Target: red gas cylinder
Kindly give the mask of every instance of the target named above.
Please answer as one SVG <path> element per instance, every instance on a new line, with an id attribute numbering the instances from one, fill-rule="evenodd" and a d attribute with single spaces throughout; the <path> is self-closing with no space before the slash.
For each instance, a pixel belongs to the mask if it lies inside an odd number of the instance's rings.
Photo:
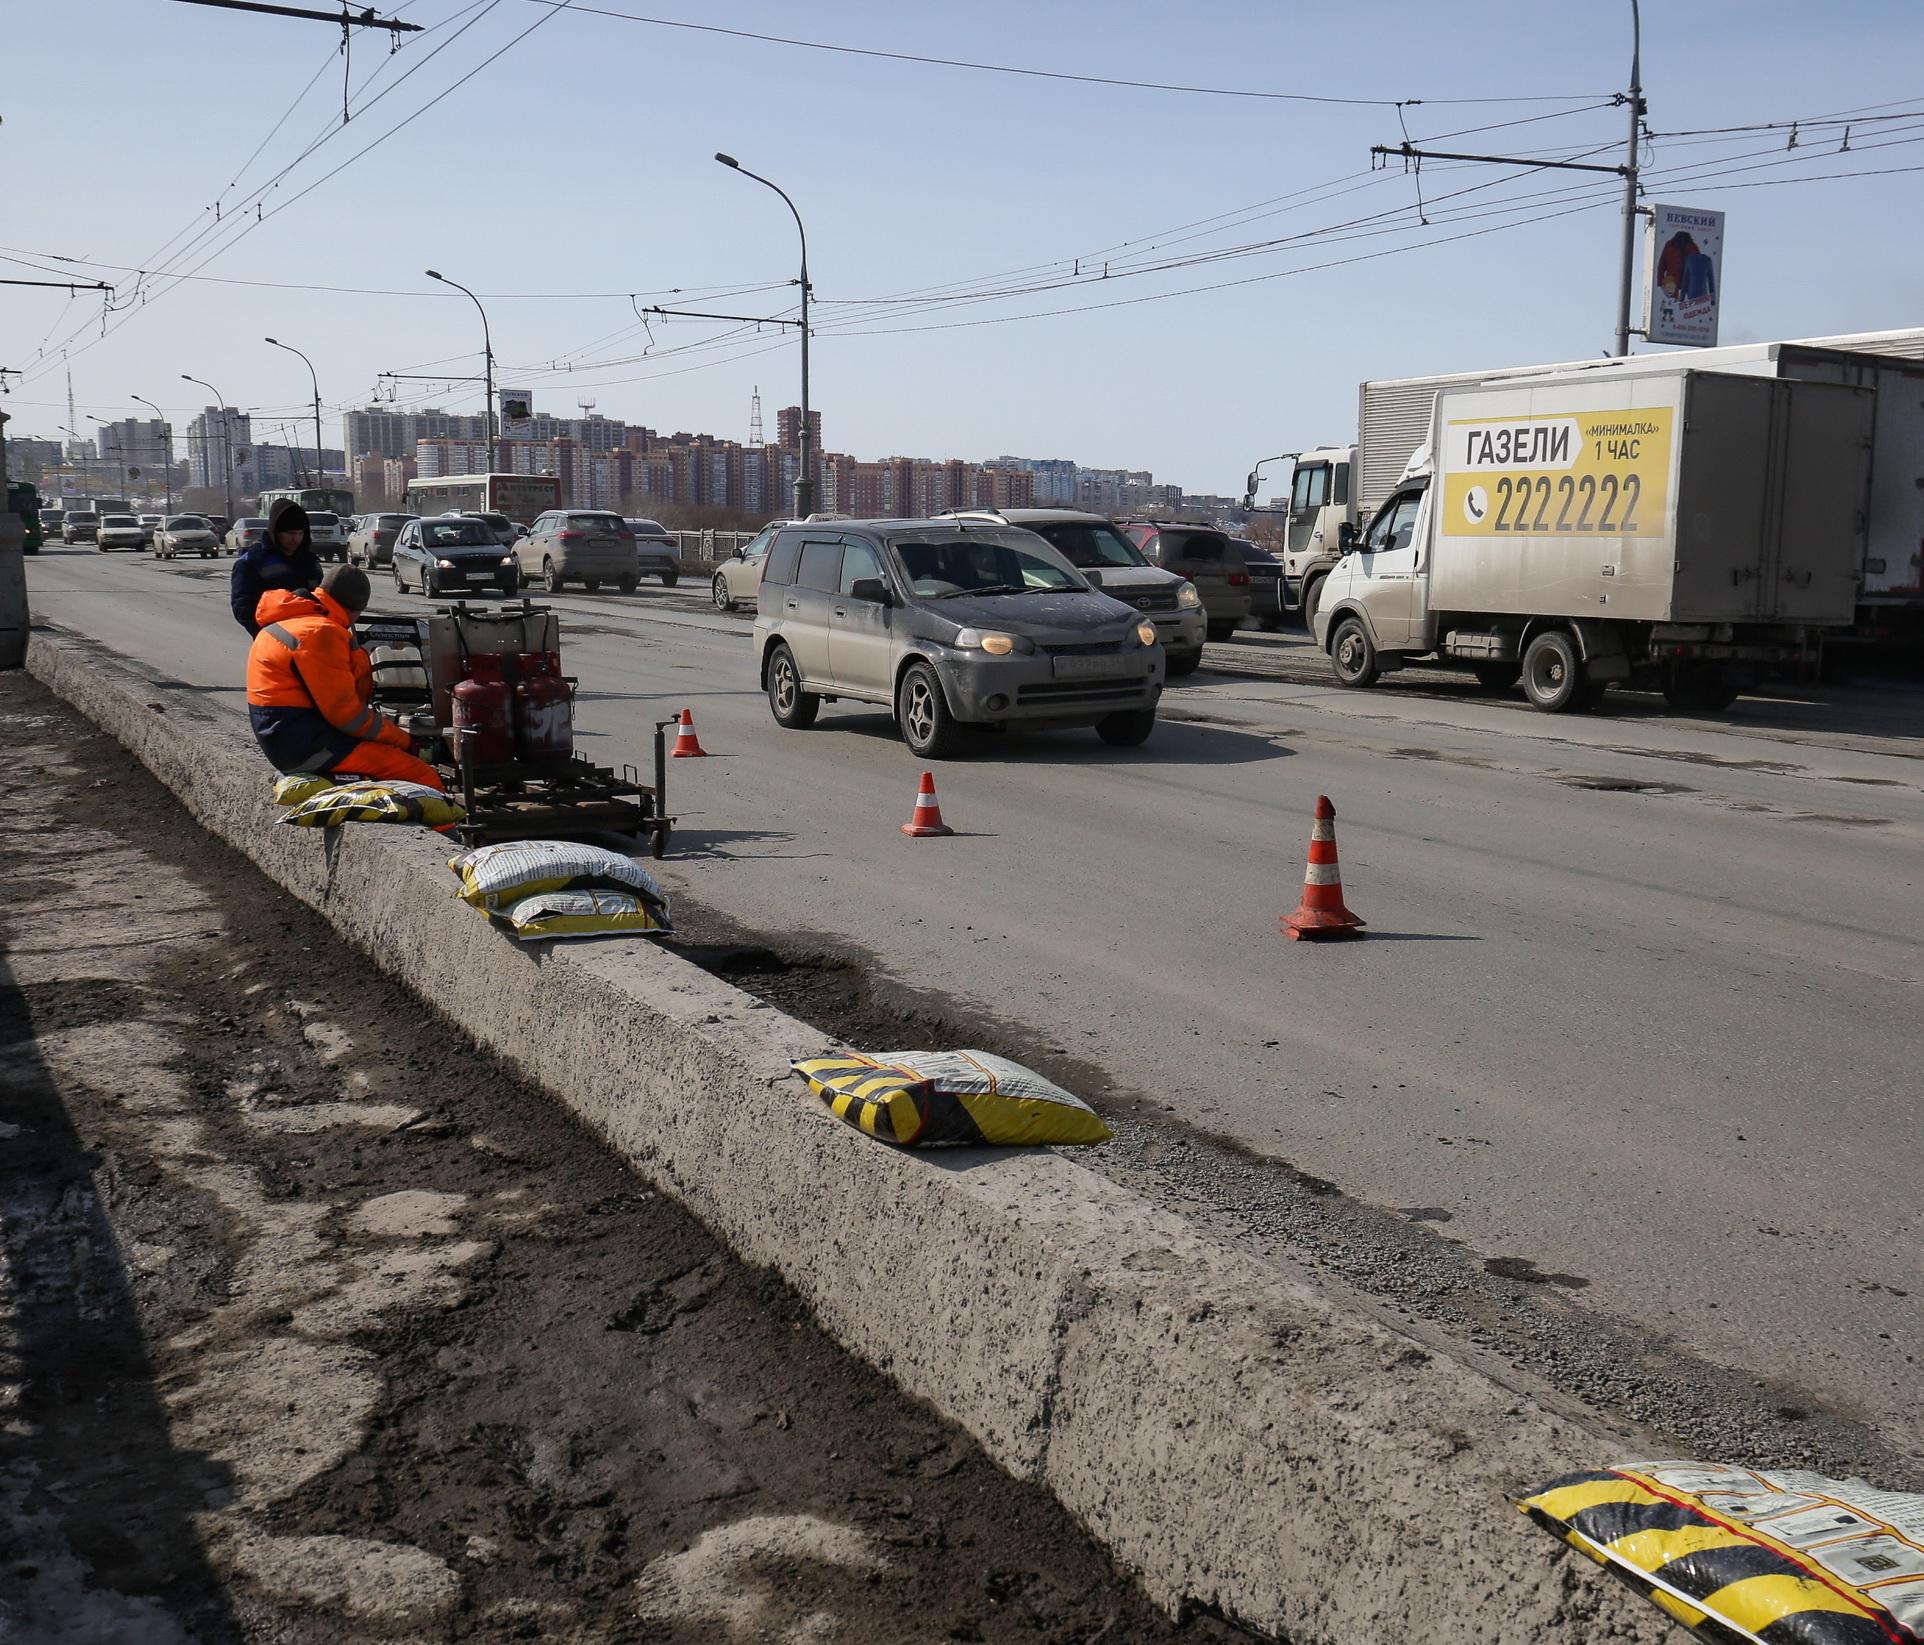
<path id="1" fill-rule="evenodd" d="M 519 682 L 514 690 L 514 725 L 516 746 L 521 758 L 529 760 L 558 760 L 572 755 L 572 691 L 561 675 L 558 653 L 523 653 L 516 659 Z"/>
<path id="2" fill-rule="evenodd" d="M 515 758 L 514 697 L 503 675 L 503 657 L 494 653 L 475 653 L 469 660 L 470 675 L 455 685 L 452 692 L 452 718 L 457 752 L 465 744 L 475 765 L 504 765 Z"/>

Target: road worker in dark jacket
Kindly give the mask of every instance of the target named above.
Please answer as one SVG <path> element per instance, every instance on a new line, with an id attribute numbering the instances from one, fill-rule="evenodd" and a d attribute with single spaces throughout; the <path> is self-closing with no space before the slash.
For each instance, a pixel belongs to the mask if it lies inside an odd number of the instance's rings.
<path id="1" fill-rule="evenodd" d="M 410 734 L 372 707 L 372 663 L 353 635 L 352 624 L 370 598 L 369 578 L 358 567 L 335 565 L 312 591 L 275 589 L 263 594 L 255 615 L 258 628 L 248 656 L 247 693 L 250 720 L 262 751 L 279 772 L 410 780 L 443 791 L 444 785 L 436 770 L 414 754 Z"/>
<path id="2" fill-rule="evenodd" d="M 235 619 L 252 635 L 258 632 L 256 613 L 262 596 L 271 590 L 311 590 L 321 585 L 323 568 L 312 544 L 309 517 L 298 503 L 283 497 L 272 506 L 267 530 L 262 539 L 237 557 L 231 573 L 230 602 Z"/>

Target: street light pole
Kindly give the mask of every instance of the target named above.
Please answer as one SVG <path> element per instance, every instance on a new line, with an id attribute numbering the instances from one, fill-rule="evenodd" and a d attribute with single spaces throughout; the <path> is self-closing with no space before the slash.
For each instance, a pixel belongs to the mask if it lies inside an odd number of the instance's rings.
<path id="1" fill-rule="evenodd" d="M 1630 353 L 1632 287 L 1640 212 L 1638 205 L 1639 179 L 1638 155 L 1640 122 L 1645 111 L 1641 88 L 1640 63 L 1640 14 L 1638 0 L 1631 0 L 1633 27 L 1633 52 L 1628 100 L 1629 115 L 1624 170 L 1624 190 L 1620 279 L 1615 353 L 1621 357 Z"/>
<path id="2" fill-rule="evenodd" d="M 786 192 L 770 180 L 745 168 L 732 156 L 718 152 L 713 157 L 720 163 L 768 187 L 781 197 L 795 220 L 801 245 L 800 288 L 801 384 L 800 428 L 798 435 L 798 473 L 794 497 L 796 516 L 804 518 L 814 512 L 814 489 L 809 394 L 809 307 L 811 291 L 807 263 L 806 233 L 799 212 Z"/>
<path id="3" fill-rule="evenodd" d="M 182 379 L 206 388 L 214 394 L 222 414 L 223 474 L 227 518 L 231 521 L 235 518 L 233 494 L 233 461 L 230 414 L 223 396 L 210 382 L 182 373 Z"/>
<path id="4" fill-rule="evenodd" d="M 154 410 L 163 427 L 164 453 L 163 471 L 165 494 L 165 511 L 171 515 L 173 511 L 173 497 L 171 483 L 171 425 L 158 405 L 140 396 L 130 396 L 138 403 L 145 405 Z"/>
<path id="5" fill-rule="evenodd" d="M 468 295 L 480 314 L 484 331 L 484 374 L 486 398 L 486 423 L 488 447 L 488 470 L 493 472 L 499 465 L 491 335 L 485 310 L 478 298 L 470 289 L 429 268 L 427 276 L 457 289 Z"/>
<path id="6" fill-rule="evenodd" d="M 318 384 L 318 378 L 311 361 L 303 352 L 271 337 L 267 337 L 263 340 L 272 345 L 297 354 L 308 367 L 313 388 L 314 425 L 316 440 L 316 468 L 314 472 L 314 483 L 316 487 L 322 486 L 324 479 L 324 466 L 321 454 L 322 444 L 321 400 Z"/>

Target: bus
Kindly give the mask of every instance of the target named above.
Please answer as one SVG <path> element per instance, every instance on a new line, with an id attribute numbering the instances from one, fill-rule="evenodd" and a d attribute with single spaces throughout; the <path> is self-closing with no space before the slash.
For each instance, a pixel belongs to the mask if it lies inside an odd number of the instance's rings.
<path id="1" fill-rule="evenodd" d="M 45 537 L 45 529 L 41 517 L 42 502 L 36 488 L 32 483 L 24 481 L 8 481 L 6 489 L 6 506 L 20 517 L 25 532 L 24 549 L 25 553 L 38 553 Z"/>
<path id="2" fill-rule="evenodd" d="M 560 482 L 557 476 L 498 473 L 409 480 L 406 492 L 406 509 L 420 516 L 448 513 L 499 513 L 523 528 L 529 526 L 541 513 L 560 507 Z"/>
<path id="3" fill-rule="evenodd" d="M 307 513 L 331 512 L 344 520 L 355 512 L 355 500 L 352 490 L 320 486 L 288 488 L 264 491 L 259 494 L 258 516 L 268 517 L 275 502 L 285 499 L 298 503 Z"/>

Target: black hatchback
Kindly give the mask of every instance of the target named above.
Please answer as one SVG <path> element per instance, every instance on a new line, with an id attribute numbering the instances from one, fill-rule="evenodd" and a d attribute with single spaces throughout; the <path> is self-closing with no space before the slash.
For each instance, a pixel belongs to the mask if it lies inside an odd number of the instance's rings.
<path id="1" fill-rule="evenodd" d="M 410 520 L 402 526 L 392 549 L 392 568 L 397 590 L 405 593 L 412 588 L 429 597 L 467 592 L 513 594 L 520 588 L 514 557 L 505 551 L 485 522 L 470 516 L 449 515 Z"/>

